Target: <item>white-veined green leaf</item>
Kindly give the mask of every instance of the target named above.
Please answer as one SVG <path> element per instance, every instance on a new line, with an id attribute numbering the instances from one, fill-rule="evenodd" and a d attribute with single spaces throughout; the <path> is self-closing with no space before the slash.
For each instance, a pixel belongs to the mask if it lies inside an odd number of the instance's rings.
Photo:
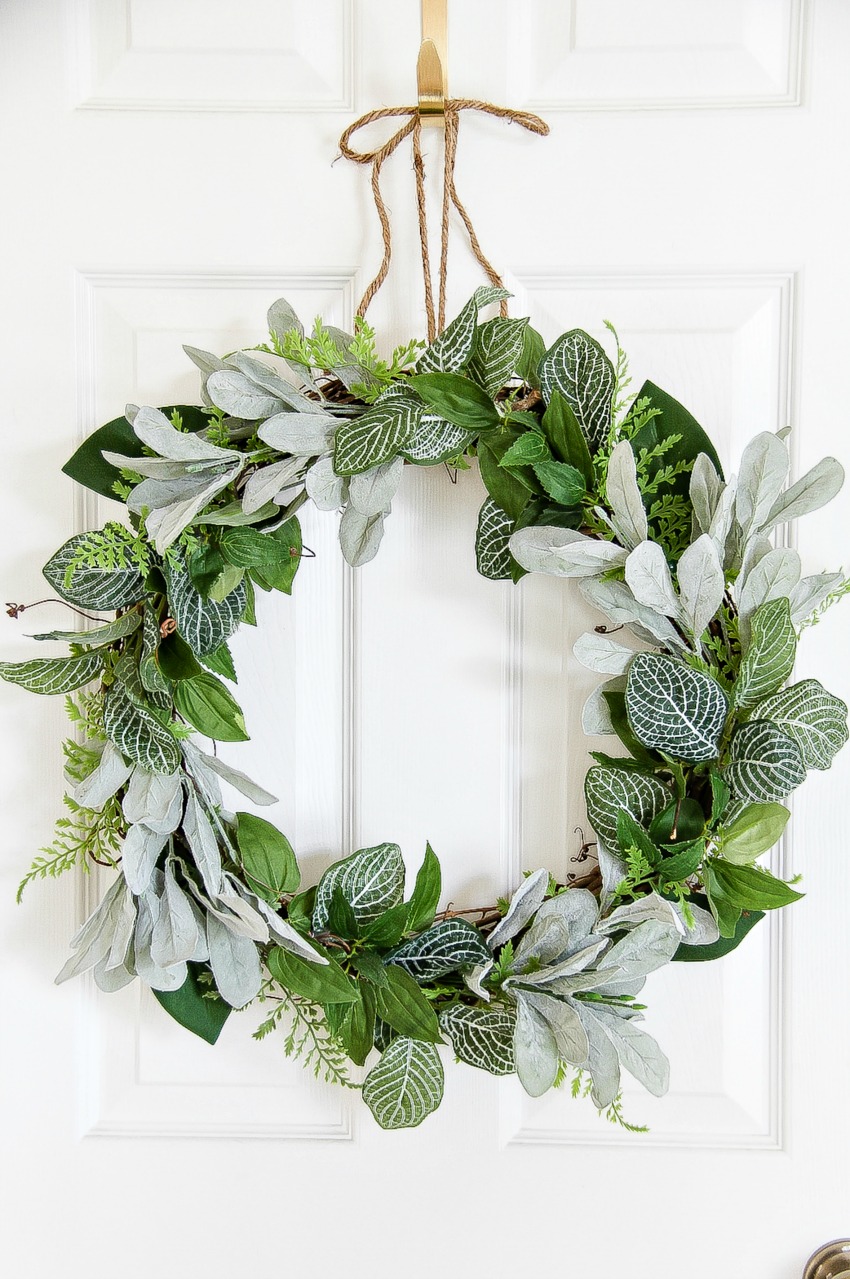
<path id="1" fill-rule="evenodd" d="M 515 1072 L 513 1045 L 515 1019 L 506 1008 L 490 1010 L 455 1003 L 440 1015 L 440 1025 L 449 1037 L 456 1055 L 459 1060 L 498 1076 L 508 1075 Z"/>
<path id="2" fill-rule="evenodd" d="M 456 918 L 439 921 L 430 928 L 405 942 L 387 957 L 388 962 L 404 969 L 419 983 L 427 983 L 447 974 L 488 962 L 490 958 L 490 951 L 480 932 L 466 920 Z"/>
<path id="3" fill-rule="evenodd" d="M 491 303 L 511 297 L 509 292 L 497 286 L 484 286 L 479 288 L 457 316 L 421 355 L 416 367 L 416 374 L 431 372 L 459 372 L 466 366 L 472 354 L 479 309 Z"/>
<path id="4" fill-rule="evenodd" d="M 414 437 L 423 409 L 422 403 L 404 394 L 385 395 L 375 405 L 360 417 L 344 422 L 337 431 L 334 444 L 334 469 L 338 475 L 348 476 L 363 472 L 391 459 Z"/>
<path id="5" fill-rule="evenodd" d="M 625 809 L 641 826 L 648 827 L 653 818 L 671 802 L 671 792 L 652 774 L 600 765 L 591 768 L 585 778 L 585 796 L 589 820 L 596 833 L 609 848 L 617 849 L 617 817 Z"/>
<path id="6" fill-rule="evenodd" d="M 181 755 L 177 741 L 150 711 L 134 703 L 121 683 L 116 682 L 107 691 L 104 698 L 104 728 L 108 737 L 121 753 L 150 771 L 158 773 L 172 773 L 179 768 Z"/>
<path id="7" fill-rule="evenodd" d="M 781 801 L 804 780 L 806 771 L 800 750 L 793 738 L 768 719 L 758 719 L 739 726 L 732 740 L 730 764 L 725 777 L 736 799 L 757 802 Z"/>
<path id="8" fill-rule="evenodd" d="M 750 707 L 778 689 L 789 677 L 795 660 L 797 637 L 790 613 L 790 602 L 786 596 L 766 602 L 754 611 L 750 620 L 751 634 L 733 691 L 733 699 L 736 707 Z"/>
<path id="9" fill-rule="evenodd" d="M 160 670 L 156 657 L 161 637 L 160 626 L 156 610 L 148 600 L 144 607 L 142 634 L 142 646 L 139 667 L 140 679 L 145 690 L 150 693 L 168 692 L 169 682 Z"/>
<path id="10" fill-rule="evenodd" d="M 220 602 L 203 598 L 195 588 L 184 561 L 179 566 L 168 569 L 169 601 L 179 634 L 196 655 L 204 656 L 212 653 L 236 631 L 244 613 L 247 599 L 244 580 Z"/>
<path id="11" fill-rule="evenodd" d="M 98 651 L 77 657 L 54 659 L 34 659 L 22 662 L 0 662 L 0 678 L 20 686 L 31 692 L 48 695 L 69 693 L 89 683 L 99 675 L 103 668 L 103 656 Z"/>
<path id="12" fill-rule="evenodd" d="M 626 710 L 632 730 L 643 745 L 688 762 L 697 762 L 715 758 L 729 707 L 724 691 L 711 677 L 675 659 L 660 654 L 638 653 L 630 666 L 626 691 Z"/>
<path id="13" fill-rule="evenodd" d="M 51 640 L 69 643 L 90 648 L 94 648 L 113 643 L 132 634 L 140 625 L 142 619 L 139 611 L 132 611 L 103 626 L 81 631 L 53 631 L 34 635 L 29 637 L 38 640 Z"/>
<path id="14" fill-rule="evenodd" d="M 487 498 L 480 509 L 476 533 L 475 548 L 477 571 L 488 580 L 511 580 L 511 557 L 509 543 L 514 521 L 490 498 Z"/>
<path id="15" fill-rule="evenodd" d="M 682 608 L 690 631 L 697 639 L 702 635 L 722 604 L 725 591 L 725 577 L 715 544 L 708 533 L 704 533 L 681 554 L 677 567 L 677 576 Z M 711 466 L 712 474 L 716 474 Z"/>
<path id="16" fill-rule="evenodd" d="M 110 611 L 125 607 L 138 601 L 144 593 L 143 579 L 136 565 L 130 564 L 126 567 L 106 568 L 79 566 L 74 569 L 69 585 L 66 585 L 66 575 L 72 561 L 91 545 L 91 539 L 97 537 L 98 533 L 81 533 L 72 537 L 52 556 L 43 569 L 44 577 L 62 598 L 81 607 Z"/>
<path id="17" fill-rule="evenodd" d="M 434 465 L 452 460 L 462 454 L 473 437 L 474 433 L 453 424 L 431 412 L 425 411 L 419 419 L 414 436 L 399 450 L 402 457 L 417 465 Z"/>
<path id="18" fill-rule="evenodd" d="M 524 335 L 528 322 L 528 318 L 514 318 L 498 317 L 482 323 L 476 329 L 472 355 L 469 365 L 469 374 L 476 381 L 492 396 L 502 389 L 516 370 L 523 351 Z"/>
<path id="19" fill-rule="evenodd" d="M 561 335 L 540 361 L 539 372 L 542 393 L 548 405 L 555 390 L 561 394 L 573 410 L 593 453 L 604 441 L 611 423 L 612 399 L 616 380 L 613 367 L 600 344 L 583 331 L 577 329 Z"/>
<path id="20" fill-rule="evenodd" d="M 826 691 L 817 679 L 810 679 L 795 684 L 768 698 L 757 706 L 755 712 L 758 718 L 771 721 L 798 745 L 805 767 L 823 770 L 830 768 L 835 755 L 848 741 L 847 706 L 843 701 Z"/>
<path id="21" fill-rule="evenodd" d="M 369 1072 L 363 1084 L 362 1096 L 380 1127 L 390 1130 L 417 1126 L 439 1106 L 443 1096 L 444 1074 L 438 1051 L 431 1043 L 399 1036 L 392 1040 L 379 1061 Z"/>
<path id="22" fill-rule="evenodd" d="M 372 922 L 387 909 L 398 904 L 403 898 L 405 875 L 404 863 L 398 845 L 386 843 L 359 851 L 330 867 L 322 876 L 317 887 L 313 918 L 314 931 L 321 932 L 326 928 L 333 894 L 337 888 L 352 908 L 358 924 L 362 927 Z"/>

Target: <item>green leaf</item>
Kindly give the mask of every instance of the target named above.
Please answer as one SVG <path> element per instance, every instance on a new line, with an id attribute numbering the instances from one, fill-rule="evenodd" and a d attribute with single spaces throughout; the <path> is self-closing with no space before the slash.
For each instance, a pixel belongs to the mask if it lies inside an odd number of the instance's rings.
<path id="1" fill-rule="evenodd" d="M 701 837 L 705 826 L 705 817 L 701 806 L 697 801 L 690 798 L 684 798 L 671 804 L 654 819 L 649 829 L 652 839 L 659 844 L 672 844 L 678 842 L 690 842 Z"/>
<path id="2" fill-rule="evenodd" d="M 222 998 L 207 998 L 214 988 L 199 981 L 199 976 L 208 971 L 205 966 L 190 962 L 186 979 L 181 987 L 174 991 L 153 991 L 154 996 L 166 1012 L 182 1026 L 210 1044 L 215 1044 L 232 1009 Z"/>
<path id="3" fill-rule="evenodd" d="M 366 984 L 360 983 L 358 987 L 359 1000 L 347 1007 L 339 1029 L 339 1035 L 350 1059 L 358 1065 L 363 1065 L 373 1046 L 376 1010 L 376 998 L 374 990 Z"/>
<path id="4" fill-rule="evenodd" d="M 144 453 L 144 446 L 125 417 L 121 416 L 102 426 L 86 439 L 62 468 L 63 472 L 78 483 L 102 496 L 118 501 L 113 485 L 122 478 L 119 470 L 103 458 L 102 453 L 106 451 L 132 457 L 141 457 Z M 194 406 L 179 405 L 166 407 L 161 410 L 168 418 L 175 411 L 180 413 L 184 428 L 193 432 L 209 427 L 209 417 L 205 411 Z"/>
<path id="5" fill-rule="evenodd" d="M 584 478 L 580 471 L 570 464 L 557 461 L 543 461 L 534 465 L 534 472 L 548 496 L 560 505 L 570 508 L 580 504 L 586 492 L 586 486 Z"/>
<path id="6" fill-rule="evenodd" d="M 719 821 L 728 806 L 731 796 L 731 789 L 721 775 L 712 769 L 710 775 L 710 781 L 712 798 L 711 819 L 712 826 Z"/>
<path id="7" fill-rule="evenodd" d="M 440 1015 L 440 1026 L 449 1037 L 457 1057 L 461 1061 L 498 1076 L 508 1075 L 515 1072 L 513 1044 L 516 1019 L 504 1008 L 490 1010 L 455 1003 Z"/>
<path id="8" fill-rule="evenodd" d="M 499 462 L 500 467 L 515 467 L 532 464 L 540 461 L 551 460 L 551 454 L 549 446 L 543 436 L 534 431 L 529 430 L 521 433 L 504 453 Z"/>
<path id="9" fill-rule="evenodd" d="M 444 1074 L 438 1051 L 432 1044 L 400 1037 L 393 1040 L 364 1081 L 362 1095 L 377 1122 L 382 1128 L 391 1130 L 417 1126 L 439 1106 L 443 1096 Z"/>
<path id="10" fill-rule="evenodd" d="M 203 674 L 203 667 L 195 657 L 189 645 L 174 632 L 159 643 L 157 654 L 159 668 L 168 681 L 180 681 L 192 678 Z"/>
<path id="11" fill-rule="evenodd" d="M 109 611 L 125 608 L 138 602 L 144 594 L 144 579 L 136 566 L 109 568 L 78 566 L 73 571 L 70 584 L 66 584 L 66 576 L 73 561 L 91 546 L 91 539 L 97 537 L 97 532 L 77 534 L 67 541 L 51 558 L 44 567 L 43 574 L 53 588 L 64 600 L 81 607 Z"/>
<path id="12" fill-rule="evenodd" d="M 608 849 L 613 851 L 617 846 L 617 822 L 620 811 L 625 810 L 643 827 L 648 826 L 652 819 L 670 803 L 670 791 L 651 773 L 604 766 L 594 766 L 587 772 L 584 788 L 588 814 L 592 827 Z"/>
<path id="13" fill-rule="evenodd" d="M 294 515 L 274 531 L 262 534 L 264 539 L 277 545 L 281 551 L 280 557 L 274 561 L 269 560 L 259 567 L 252 568 L 250 572 L 252 579 L 265 590 L 274 589 L 286 594 L 291 594 L 295 576 L 301 564 L 303 546 L 300 523 Z"/>
<path id="14" fill-rule="evenodd" d="M 755 802 L 781 801 L 804 780 L 806 771 L 799 748 L 794 740 L 769 720 L 754 720 L 738 727 L 732 739 L 729 768 L 726 773 L 726 779 L 736 799 Z"/>
<path id="15" fill-rule="evenodd" d="M 528 322 L 527 318 L 498 317 L 482 323 L 476 330 L 473 352 L 469 365 L 469 373 L 491 397 L 504 387 L 516 370 L 522 359 L 525 332 Z"/>
<path id="16" fill-rule="evenodd" d="M 661 859 L 660 850 L 656 847 L 644 828 L 635 820 L 627 809 L 623 808 L 617 813 L 616 829 L 617 843 L 621 852 L 626 855 L 633 846 L 638 849 L 650 866 L 655 866 Z"/>
<path id="17" fill-rule="evenodd" d="M 408 903 L 402 902 L 389 908 L 385 911 L 364 930 L 363 936 L 369 945 L 379 948 L 387 948 L 397 945 L 401 938 L 408 929 Z"/>
<path id="18" fill-rule="evenodd" d="M 375 985 L 384 986 L 388 985 L 387 970 L 380 956 L 372 951 L 368 950 L 362 950 L 353 955 L 351 961 L 352 966 L 361 978 Z M 396 911 L 400 908 L 396 907 L 391 909 Z M 381 923 L 380 919 L 376 924 Z"/>
<path id="19" fill-rule="evenodd" d="M 340 889 L 353 909 L 359 926 L 366 927 L 380 916 L 387 909 L 401 902 L 404 890 L 405 868 L 399 847 L 394 844 L 380 844 L 357 852 L 330 867 L 322 876 L 317 887 L 315 908 L 313 918 L 314 930 L 319 933 L 326 928 L 331 899 L 336 888 Z"/>
<path id="20" fill-rule="evenodd" d="M 468 378 L 456 373 L 428 373 L 415 375 L 409 379 L 409 383 L 426 405 L 447 421 L 466 430 L 478 433 L 499 426 L 501 419 L 491 397 L 480 387 Z"/>
<path id="21" fill-rule="evenodd" d="M 100 675 L 103 669 L 103 655 L 97 651 L 80 656 L 62 659 L 37 659 L 21 662 L 0 662 L 0 678 L 20 686 L 31 692 L 48 695 L 69 693 L 89 683 Z"/>
<path id="22" fill-rule="evenodd" d="M 252 814 L 241 812 L 237 814 L 237 842 L 249 886 L 262 898 L 276 905 L 283 893 L 296 893 L 300 882 L 300 873 L 295 854 L 288 839 L 271 823 Z"/>
<path id="23" fill-rule="evenodd" d="M 177 682 L 173 691 L 174 704 L 178 712 L 203 735 L 218 741 L 232 742 L 249 740 L 242 712 L 229 690 L 214 675 L 205 673 Z"/>
<path id="24" fill-rule="evenodd" d="M 788 809 L 777 803 L 755 803 L 747 806 L 739 814 L 722 832 L 721 852 L 724 859 L 738 865 L 750 864 L 776 844 L 781 837 L 790 816 Z"/>
<path id="25" fill-rule="evenodd" d="M 441 892 L 441 870 L 439 860 L 428 843 L 424 858 L 417 873 L 412 893 L 407 906 L 407 929 L 412 932 L 418 932 L 430 926 L 433 922 Z"/>
<path id="26" fill-rule="evenodd" d="M 634 453 L 639 458 L 642 450 L 650 451 L 672 435 L 679 435 L 681 439 L 666 449 L 662 456 L 652 459 L 647 465 L 647 478 L 652 480 L 659 470 L 683 461 L 691 464 L 701 452 L 707 454 L 722 480 L 723 470 L 715 448 L 710 439 L 692 416 L 678 401 L 648 380 L 640 389 L 637 399 L 648 397 L 653 407 L 661 410 L 660 414 L 651 420 L 636 433 L 631 442 Z M 690 474 L 686 471 L 675 477 L 668 489 L 687 497 L 689 492 Z"/>
<path id="27" fill-rule="evenodd" d="M 328 912 L 327 931 L 343 939 L 353 940 L 359 937 L 359 930 L 356 917 L 352 908 L 338 887 L 333 892 Z"/>
<path id="28" fill-rule="evenodd" d="M 479 467 L 482 480 L 492 500 L 513 520 L 518 519 L 531 496 L 531 485 L 514 472 L 500 467 L 501 458 L 519 436 L 518 432 L 506 428 L 478 442 Z"/>
<path id="29" fill-rule="evenodd" d="M 475 543 L 476 565 L 478 572 L 490 581 L 511 580 L 513 559 L 509 549 L 509 542 L 515 522 L 488 496 L 479 512 Z"/>
<path id="30" fill-rule="evenodd" d="M 728 899 L 743 909 L 764 910 L 780 908 L 801 899 L 805 895 L 796 891 L 783 881 L 775 877 L 767 871 L 753 866 L 734 865 L 716 857 L 712 862 L 712 872 Z"/>
<path id="31" fill-rule="evenodd" d="M 312 918 L 315 905 L 316 889 L 315 885 L 294 896 L 287 908 L 287 918 L 294 928 L 305 936 L 310 933 L 312 926 Z"/>
<path id="32" fill-rule="evenodd" d="M 387 957 L 387 962 L 402 968 L 420 984 L 427 984 L 447 974 L 487 963 L 492 956 L 482 935 L 471 923 L 459 918 L 440 920 L 425 931 L 405 942 Z"/>
<path id="33" fill-rule="evenodd" d="M 547 404 L 551 403 L 554 393 L 558 392 L 572 409 L 591 451 L 595 451 L 604 443 L 611 425 L 612 402 L 616 379 L 614 369 L 602 346 L 582 330 L 575 329 L 562 335 L 544 355 L 539 366 L 541 391 Z"/>
<path id="34" fill-rule="evenodd" d="M 705 853 L 705 841 L 701 838 L 686 843 L 672 846 L 673 851 L 659 862 L 656 871 L 659 882 L 664 883 L 671 883 L 685 880 L 695 873 L 702 861 Z"/>
<path id="35" fill-rule="evenodd" d="M 402 1035 L 433 1043 L 443 1042 L 435 1012 L 414 979 L 401 968 L 389 964 L 387 968 L 387 986 L 376 988 L 377 1000 L 377 1012 L 381 1019 Z"/>
<path id="36" fill-rule="evenodd" d="M 716 942 L 705 945 L 680 945 L 673 957 L 673 961 L 686 962 L 705 962 L 721 958 L 737 948 L 750 931 L 764 916 L 764 912 L 754 911 L 744 911 L 737 920 L 731 936 L 725 937 L 721 936 Z M 708 899 L 696 894 L 694 898 L 695 903 L 705 906 L 709 906 Z"/>
<path id="37" fill-rule="evenodd" d="M 237 682 L 237 676 L 231 652 L 227 644 L 223 642 L 219 648 L 208 654 L 202 656 L 201 661 L 206 668 L 224 677 L 233 682 Z"/>
<path id="38" fill-rule="evenodd" d="M 326 965 L 311 962 L 280 947 L 273 947 L 268 954 L 267 965 L 275 980 L 286 989 L 322 1005 L 356 1003 L 360 997 L 357 984 L 348 977 L 333 959 Z"/>
<path id="39" fill-rule="evenodd" d="M 142 614 L 135 610 L 121 616 L 111 623 L 83 631 L 54 631 L 37 634 L 29 637 L 41 641 L 46 640 L 64 642 L 88 648 L 96 648 L 111 644 L 132 634 L 137 630 L 142 620 Z"/>
<path id="40" fill-rule="evenodd" d="M 658 749 L 677 759 L 695 763 L 717 757 L 720 739 L 729 709 L 726 697 L 720 685 L 709 676 L 667 656 L 639 652 L 630 665 L 626 693 L 626 709 L 631 727 L 639 741 L 648 748 Z"/>
<path id="41" fill-rule="evenodd" d="M 268 564 L 273 566 L 290 558 L 290 549 L 271 536 L 250 527 L 232 527 L 224 530 L 219 539 L 219 547 L 226 560 L 231 564 L 242 568 L 261 567 Z"/>
<path id="42" fill-rule="evenodd" d="M 704 867 L 702 876 L 709 906 L 717 924 L 722 939 L 733 939 L 738 929 L 742 913 L 741 907 L 732 902 L 725 892 L 722 885 L 714 872 L 714 860 Z"/>
<path id="43" fill-rule="evenodd" d="M 385 393 L 373 407 L 361 416 L 344 422 L 335 434 L 333 467 L 336 475 L 345 476 L 362 473 L 392 458 L 415 436 L 422 413 L 422 404 L 407 394 L 394 394 L 390 396 Z"/>
<path id="44" fill-rule="evenodd" d="M 798 745 L 805 767 L 823 770 L 830 768 L 835 755 L 848 741 L 847 706 L 843 701 L 826 691 L 818 680 L 812 679 L 799 682 L 767 699 L 756 707 L 755 714 L 760 719 L 770 720 Z"/>
<path id="45" fill-rule="evenodd" d="M 524 329 L 522 350 L 516 371 L 526 384 L 533 389 L 539 389 L 540 383 L 538 370 L 540 361 L 545 353 L 545 342 L 540 333 L 529 324 Z"/>
<path id="46" fill-rule="evenodd" d="M 222 601 L 241 584 L 245 574 L 245 570 L 226 563 L 219 575 L 211 585 L 207 593 L 206 598 L 217 603 Z"/>
<path id="47" fill-rule="evenodd" d="M 107 691 L 104 698 L 104 728 L 107 736 L 122 754 L 149 771 L 164 774 L 175 772 L 181 765 L 182 759 L 177 741 L 151 712 L 133 701 L 122 684 L 116 682 Z"/>
<path id="48" fill-rule="evenodd" d="M 179 635 L 184 639 L 196 656 L 204 656 L 217 650 L 237 629 L 247 605 L 246 585 L 244 581 L 222 601 L 205 600 L 195 587 L 185 566 L 178 561 L 177 566 L 170 566 L 167 571 L 169 602 Z"/>
<path id="49" fill-rule="evenodd" d="M 768 695 L 773 693 L 788 679 L 794 664 L 797 642 L 796 631 L 791 619 L 790 602 L 786 596 L 766 602 L 756 609 L 750 620 L 751 636 L 733 691 L 733 700 L 736 707 L 743 708 L 751 707 Z"/>
<path id="50" fill-rule="evenodd" d="M 559 392 L 554 390 L 542 419 L 542 428 L 556 457 L 576 468 L 583 476 L 586 488 L 592 489 L 594 484 L 594 475 L 593 464 L 587 441 L 571 406 Z"/>

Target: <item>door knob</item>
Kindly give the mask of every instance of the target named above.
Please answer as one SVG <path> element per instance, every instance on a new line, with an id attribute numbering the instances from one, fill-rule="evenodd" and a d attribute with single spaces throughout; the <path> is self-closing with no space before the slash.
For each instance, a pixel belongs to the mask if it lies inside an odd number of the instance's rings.
<path id="1" fill-rule="evenodd" d="M 850 1239 L 839 1239 L 826 1244 L 816 1251 L 809 1260 L 804 1271 L 803 1279 L 850 1279 Z"/>

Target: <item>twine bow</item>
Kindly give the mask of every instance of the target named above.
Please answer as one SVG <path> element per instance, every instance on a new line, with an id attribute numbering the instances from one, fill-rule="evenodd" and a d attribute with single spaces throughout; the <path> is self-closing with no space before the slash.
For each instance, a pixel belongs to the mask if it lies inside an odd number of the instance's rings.
<path id="1" fill-rule="evenodd" d="M 428 238 L 425 193 L 425 169 L 421 146 L 422 117 L 417 106 L 380 108 L 364 114 L 344 131 L 339 142 L 341 154 L 355 163 L 371 165 L 371 188 L 381 227 L 384 251 L 380 268 L 365 292 L 357 309 L 357 315 L 362 317 L 387 276 L 392 256 L 392 238 L 389 218 L 380 187 L 381 171 L 384 163 L 408 136 L 412 136 L 412 143 L 428 334 L 431 343 L 445 325 L 450 210 L 453 205 L 465 226 L 473 254 L 493 285 L 502 286 L 501 277 L 483 253 L 468 213 L 457 193 L 454 177 L 460 114 L 464 110 L 479 111 L 517 124 L 530 132 L 543 136 L 549 133 L 548 125 L 536 115 L 474 99 L 448 99 L 445 103 L 445 136 L 440 259 L 438 279 L 438 307 L 436 315 Z M 363 127 L 378 120 L 400 118 L 405 121 L 386 142 L 372 150 L 360 152 L 351 146 L 351 139 Z M 508 314 L 505 301 L 501 303 L 502 316 Z"/>

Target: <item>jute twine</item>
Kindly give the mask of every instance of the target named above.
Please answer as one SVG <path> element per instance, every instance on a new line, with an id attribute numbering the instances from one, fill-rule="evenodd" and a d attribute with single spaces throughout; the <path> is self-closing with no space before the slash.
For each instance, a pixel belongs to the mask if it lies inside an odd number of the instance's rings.
<path id="1" fill-rule="evenodd" d="M 344 131 L 339 142 L 341 154 L 353 162 L 371 166 L 371 188 L 380 223 L 384 249 L 383 259 L 378 272 L 366 290 L 357 309 L 357 315 L 363 316 L 388 275 L 392 254 L 392 239 L 390 221 L 379 184 L 384 163 L 408 136 L 412 137 L 413 159 L 429 343 L 445 328 L 447 267 L 451 208 L 455 208 L 465 227 L 473 254 L 492 284 L 502 286 L 502 278 L 483 253 L 468 212 L 458 196 L 454 176 L 460 115 L 462 111 L 474 110 L 515 123 L 532 133 L 545 137 L 549 131 L 548 125 L 536 115 L 474 99 L 448 99 L 445 103 L 445 130 L 440 259 L 438 277 L 438 299 L 436 313 L 429 248 L 425 191 L 425 167 L 421 144 L 422 120 L 418 106 L 380 108 L 364 114 Z M 351 139 L 363 127 L 382 119 L 402 119 L 405 123 L 385 142 L 371 151 L 359 151 L 351 146 Z M 507 305 L 504 300 L 501 304 L 501 315 L 507 315 Z"/>

